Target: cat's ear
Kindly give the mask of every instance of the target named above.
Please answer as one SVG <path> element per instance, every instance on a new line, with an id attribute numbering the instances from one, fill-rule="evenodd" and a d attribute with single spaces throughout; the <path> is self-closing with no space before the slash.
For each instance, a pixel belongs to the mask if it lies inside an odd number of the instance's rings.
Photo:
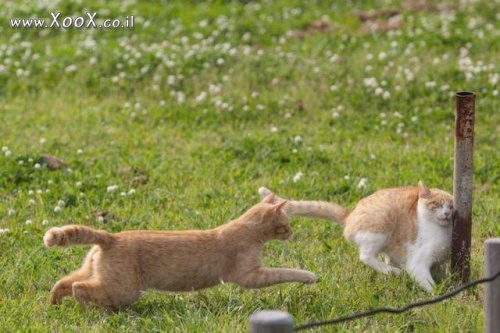
<path id="1" fill-rule="evenodd" d="M 275 195 L 272 193 L 271 193 L 264 197 L 265 198 L 261 201 L 264 203 L 268 203 L 273 204 L 275 201 Z"/>
<path id="2" fill-rule="evenodd" d="M 287 201 L 286 200 L 279 203 L 274 206 L 274 210 L 277 212 L 284 209 L 285 204 L 286 206 Z"/>
<path id="3" fill-rule="evenodd" d="M 419 197 L 427 197 L 431 194 L 430 190 L 426 187 L 422 181 L 419 181 L 418 186 L 419 193 Z"/>

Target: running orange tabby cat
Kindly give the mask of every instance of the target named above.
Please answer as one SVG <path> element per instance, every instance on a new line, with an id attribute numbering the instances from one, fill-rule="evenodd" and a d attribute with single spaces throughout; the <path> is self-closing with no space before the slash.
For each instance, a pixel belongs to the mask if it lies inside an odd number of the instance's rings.
<path id="1" fill-rule="evenodd" d="M 294 215 L 326 219 L 342 225 L 344 229 L 344 237 L 358 246 L 360 253 L 360 260 L 367 265 L 384 274 L 395 273 L 400 273 L 400 268 L 404 268 L 424 290 L 430 292 L 435 284 L 431 271 L 432 266 L 442 266 L 449 258 L 451 246 L 452 227 L 453 197 L 447 192 L 437 189 L 428 189 L 420 181 L 417 187 L 413 186 L 402 187 L 379 190 L 358 202 L 352 213 L 337 204 L 320 201 L 290 201 L 286 202 L 284 209 L 290 216 Z M 271 191 L 264 187 L 259 189 L 261 196 L 271 195 Z M 379 252 L 387 255 L 389 263 L 382 262 L 378 257 Z M 276 197 L 276 202 L 283 203 L 283 199 Z"/>
<path id="2" fill-rule="evenodd" d="M 70 225 L 48 230 L 43 239 L 46 247 L 96 244 L 87 255 L 82 267 L 56 283 L 51 292 L 51 304 L 59 304 L 63 297 L 72 295 L 82 305 L 90 303 L 115 309 L 134 303 L 145 289 L 154 289 L 168 291 L 191 291 L 214 286 L 222 282 L 233 282 L 247 288 L 259 288 L 285 282 L 315 283 L 316 279 L 314 274 L 305 270 L 278 268 L 263 268 L 262 263 L 262 251 L 264 243 L 273 239 L 286 240 L 291 237 L 292 232 L 287 215 L 281 210 L 285 203 L 273 204 L 274 196 L 270 195 L 238 218 L 214 229 L 206 230 L 171 231 L 126 231 L 114 234 L 82 226 Z"/>

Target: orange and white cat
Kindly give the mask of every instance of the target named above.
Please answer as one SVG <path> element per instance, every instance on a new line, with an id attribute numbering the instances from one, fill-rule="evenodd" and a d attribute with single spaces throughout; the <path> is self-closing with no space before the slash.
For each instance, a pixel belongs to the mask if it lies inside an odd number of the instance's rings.
<path id="1" fill-rule="evenodd" d="M 286 201 L 284 209 L 290 216 L 301 216 L 326 219 L 342 225 L 344 229 L 344 237 L 355 244 L 359 249 L 361 261 L 367 265 L 384 274 L 394 273 L 399 274 L 401 268 L 405 269 L 424 290 L 431 292 L 435 283 L 430 271 L 433 266 L 441 266 L 449 259 L 451 247 L 452 229 L 453 197 L 447 192 L 437 189 L 428 189 L 421 181 L 417 186 L 400 187 L 380 190 L 359 201 L 352 213 L 337 204 L 320 201 Z M 267 188 L 262 187 L 258 190 L 262 197 L 272 194 Z M 388 264 L 382 261 L 377 256 L 383 252 L 389 260 Z M 276 202 L 284 202 L 282 198 L 276 197 Z"/>
<path id="2" fill-rule="evenodd" d="M 315 274 L 304 270 L 279 268 L 264 268 L 262 264 L 262 250 L 265 243 L 273 239 L 286 240 L 291 237 L 292 232 L 287 215 L 282 210 L 284 203 L 272 204 L 276 199 L 271 195 L 238 218 L 214 229 L 206 230 L 171 231 L 126 231 L 115 234 L 82 226 L 74 225 L 52 228 L 46 232 L 43 239 L 46 246 L 58 246 L 65 247 L 75 245 L 96 244 L 87 255 L 82 267 L 56 283 L 51 292 L 51 304 L 59 304 L 63 297 L 72 295 L 82 305 L 90 303 L 115 309 L 132 304 L 140 297 L 142 291 L 153 289 L 168 291 L 190 291 L 211 287 L 223 282 L 233 282 L 247 288 L 259 288 L 285 282 L 315 283 L 316 279 Z"/>

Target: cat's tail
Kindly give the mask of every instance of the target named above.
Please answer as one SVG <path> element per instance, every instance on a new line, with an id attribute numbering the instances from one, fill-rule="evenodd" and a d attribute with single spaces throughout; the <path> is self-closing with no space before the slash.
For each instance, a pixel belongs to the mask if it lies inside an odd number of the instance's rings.
<path id="1" fill-rule="evenodd" d="M 345 220 L 350 213 L 348 210 L 336 204 L 323 201 L 300 201 L 288 200 L 283 209 L 289 216 L 297 216 L 317 218 L 328 220 L 343 226 L 345 224 Z M 262 199 L 274 193 L 265 187 L 260 187 L 259 192 Z M 275 202 L 278 203 L 286 200 L 275 195 Z"/>
<path id="2" fill-rule="evenodd" d="M 114 243 L 116 239 L 114 235 L 102 230 L 95 230 L 88 227 L 77 225 L 69 225 L 61 227 L 55 227 L 48 230 L 44 235 L 43 239 L 45 246 L 50 247 L 56 246 L 65 247 L 75 245 L 87 245 L 92 244 L 106 247 Z"/>

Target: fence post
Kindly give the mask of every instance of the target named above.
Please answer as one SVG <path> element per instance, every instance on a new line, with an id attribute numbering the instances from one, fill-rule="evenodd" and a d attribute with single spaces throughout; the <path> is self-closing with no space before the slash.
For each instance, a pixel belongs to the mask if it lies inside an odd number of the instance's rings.
<path id="1" fill-rule="evenodd" d="M 475 99 L 475 94 L 471 92 L 456 92 L 456 103 L 455 134 L 454 159 L 454 180 L 453 187 L 454 205 L 452 246 L 451 267 L 452 271 L 462 283 L 468 282 L 470 277 L 470 256 L 472 213 L 473 171 L 474 127 Z"/>
<path id="2" fill-rule="evenodd" d="M 250 333 L 294 333 L 293 322 L 293 317 L 289 314 L 285 312 L 272 310 L 265 310 L 254 312 L 250 317 Z"/>
<path id="3" fill-rule="evenodd" d="M 495 280 L 485 284 L 484 306 L 485 320 L 485 333 L 498 333 L 500 329 L 500 279 Z M 485 241 L 485 277 L 489 277 L 500 272 L 500 238 L 492 238 Z"/>

